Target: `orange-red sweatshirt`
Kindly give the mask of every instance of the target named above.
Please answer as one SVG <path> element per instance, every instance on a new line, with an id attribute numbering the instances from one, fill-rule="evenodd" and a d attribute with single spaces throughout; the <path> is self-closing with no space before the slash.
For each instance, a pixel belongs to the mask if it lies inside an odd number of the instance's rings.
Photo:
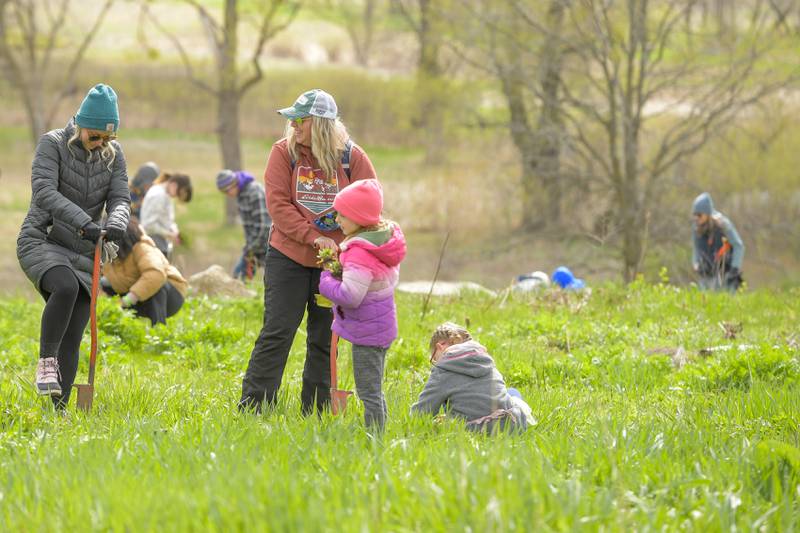
<path id="1" fill-rule="evenodd" d="M 320 169 L 309 147 L 298 145 L 299 158 L 293 167 L 285 138 L 275 142 L 270 152 L 264 176 L 268 210 L 272 218 L 270 245 L 296 262 L 308 267 L 317 267 L 317 251 L 313 244 L 315 239 L 321 236 L 331 237 L 338 245 L 344 236 L 341 230 L 324 231 L 315 225 L 314 220 L 333 210 L 333 201 L 337 192 L 353 181 L 376 178 L 376 172 L 366 153 L 358 146 L 353 144 L 349 160 L 351 176 L 349 180 L 339 161 L 337 175 L 329 178 Z"/>

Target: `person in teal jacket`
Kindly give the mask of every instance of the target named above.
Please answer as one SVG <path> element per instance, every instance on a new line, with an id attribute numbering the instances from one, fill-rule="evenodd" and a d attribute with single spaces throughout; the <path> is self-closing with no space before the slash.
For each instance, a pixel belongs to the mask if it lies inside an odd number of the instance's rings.
<path id="1" fill-rule="evenodd" d="M 703 290 L 719 290 L 723 289 L 735 292 L 742 283 L 742 265 L 745 247 L 733 223 L 724 215 L 715 209 L 711 195 L 705 192 L 695 199 L 693 205 L 693 245 L 692 266 L 699 279 L 698 285 Z"/>

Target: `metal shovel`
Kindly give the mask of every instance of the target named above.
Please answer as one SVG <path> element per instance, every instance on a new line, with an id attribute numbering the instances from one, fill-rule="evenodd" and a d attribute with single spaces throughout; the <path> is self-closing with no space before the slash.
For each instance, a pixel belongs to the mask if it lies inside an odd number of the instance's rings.
<path id="1" fill-rule="evenodd" d="M 97 325 L 96 306 L 99 287 L 100 269 L 103 239 L 105 231 L 103 231 L 96 244 L 94 256 L 94 262 L 92 276 L 92 284 L 90 300 L 90 319 L 91 347 L 89 365 L 88 384 L 74 384 L 73 387 L 77 388 L 77 408 L 86 411 L 90 411 L 93 403 L 97 348 Z"/>
<path id="2" fill-rule="evenodd" d="M 337 369 L 338 343 L 339 337 L 334 331 L 331 338 L 330 361 L 331 387 L 330 391 L 331 401 L 331 409 L 333 415 L 343 414 L 346 408 L 348 397 L 352 395 L 353 391 L 341 390 L 337 389 Z"/>

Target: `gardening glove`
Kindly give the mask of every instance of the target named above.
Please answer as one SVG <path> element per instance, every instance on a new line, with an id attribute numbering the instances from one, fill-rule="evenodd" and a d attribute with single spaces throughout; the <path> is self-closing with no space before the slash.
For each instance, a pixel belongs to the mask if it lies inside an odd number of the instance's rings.
<path id="1" fill-rule="evenodd" d="M 232 276 L 236 279 L 243 279 L 245 275 L 247 263 L 246 262 L 246 257 L 243 255 L 239 260 L 235 266 L 233 270 Z"/>
<path id="2" fill-rule="evenodd" d="M 123 296 L 122 296 L 120 304 L 122 308 L 129 308 L 134 306 L 139 301 L 138 297 L 135 293 L 129 292 Z"/>
<path id="3" fill-rule="evenodd" d="M 116 242 L 103 241 L 101 260 L 102 264 L 106 264 L 111 262 L 118 257 L 119 246 Z"/>
<path id="4" fill-rule="evenodd" d="M 121 241 L 125 234 L 125 230 L 106 224 L 103 229 L 107 232 L 105 237 L 107 241 L 116 242 Z"/>
<path id="5" fill-rule="evenodd" d="M 247 253 L 243 256 L 245 263 L 244 275 L 247 280 L 253 280 L 256 270 L 256 263 L 254 258 L 251 253 Z"/>
<path id="6" fill-rule="evenodd" d="M 82 227 L 80 233 L 82 238 L 91 242 L 96 243 L 99 238 L 101 234 L 101 227 L 92 221 L 91 221 Z"/>

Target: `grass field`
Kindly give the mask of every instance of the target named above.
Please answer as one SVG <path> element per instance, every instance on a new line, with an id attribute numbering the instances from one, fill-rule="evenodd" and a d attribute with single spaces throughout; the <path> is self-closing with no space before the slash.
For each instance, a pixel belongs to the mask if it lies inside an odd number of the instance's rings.
<path id="1" fill-rule="evenodd" d="M 94 411 L 89 415 L 70 410 L 66 416 L 55 415 L 32 390 L 41 305 L 20 299 L 0 300 L 0 520 L 5 530 L 296 531 L 337 530 L 354 531 L 665 530 L 796 530 L 800 521 L 800 339 L 797 332 L 799 291 L 752 291 L 735 297 L 636 283 L 627 288 L 599 287 L 587 298 L 555 292 L 506 299 L 471 294 L 435 300 L 421 320 L 422 297 L 399 294 L 400 336 L 390 351 L 385 386 L 391 416 L 384 437 L 375 439 L 362 428 L 360 407 L 352 402 L 345 417 L 300 418 L 298 401 L 305 339 L 301 329 L 292 349 L 277 410 L 265 416 L 242 416 L 235 411 L 242 375 L 261 320 L 261 301 L 191 299 L 167 327 L 152 328 L 124 314 L 108 299 L 100 300 L 100 362 Z M 443 320 L 468 321 L 475 337 L 489 348 L 508 383 L 520 389 L 539 422 L 524 435 L 487 437 L 470 434 L 457 422 L 436 423 L 407 414 L 428 373 L 425 348 L 431 329 Z M 689 361 L 678 369 L 664 353 L 681 347 Z M 343 351 L 344 388 L 353 389 L 348 350 Z M 735 340 L 723 336 L 726 323 L 742 323 Z"/>

